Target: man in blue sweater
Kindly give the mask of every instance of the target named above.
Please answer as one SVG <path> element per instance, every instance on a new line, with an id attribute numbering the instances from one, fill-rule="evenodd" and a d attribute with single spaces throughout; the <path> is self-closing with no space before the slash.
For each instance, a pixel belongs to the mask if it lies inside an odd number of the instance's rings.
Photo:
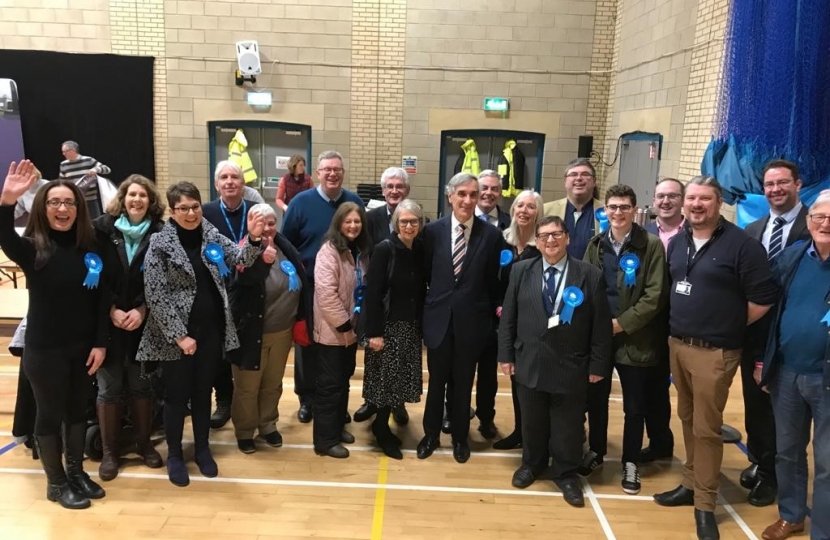
<path id="1" fill-rule="evenodd" d="M 354 193 L 342 188 L 344 173 L 342 156 L 338 152 L 329 150 L 321 153 L 318 159 L 317 174 L 318 184 L 315 189 L 302 192 L 291 200 L 284 218 L 281 231 L 299 251 L 309 284 L 313 285 L 315 259 L 336 210 L 342 203 L 350 201 L 363 206 L 363 201 Z M 295 347 L 295 393 L 299 396 L 300 406 L 298 417 L 301 423 L 311 422 L 313 415 L 313 397 L 315 381 L 315 353 L 313 344 L 308 347 Z"/>
<path id="2" fill-rule="evenodd" d="M 770 331 L 763 363 L 756 366 L 754 377 L 770 393 L 775 420 L 777 453 L 775 466 L 778 483 L 778 501 L 779 519 L 763 531 L 763 540 L 780 540 L 804 531 L 804 523 L 807 513 L 808 477 L 807 446 L 813 429 L 814 473 L 810 539 L 830 539 L 830 404 L 830 338 L 828 332 L 830 315 L 830 191 L 823 191 L 811 207 L 806 219 L 811 241 L 799 243 L 785 249 L 774 261 L 772 271 L 782 290 L 782 296 L 771 316 Z"/>

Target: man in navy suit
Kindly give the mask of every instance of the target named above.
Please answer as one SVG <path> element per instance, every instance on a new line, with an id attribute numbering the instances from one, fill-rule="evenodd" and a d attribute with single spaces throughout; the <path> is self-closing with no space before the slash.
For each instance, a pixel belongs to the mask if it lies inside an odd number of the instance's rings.
<path id="1" fill-rule="evenodd" d="M 494 332 L 497 321 L 496 310 L 500 303 L 499 258 L 502 242 L 499 230 L 474 217 L 479 194 L 477 177 L 467 173 L 459 173 L 448 182 L 446 191 L 452 210 L 452 214 L 427 225 L 424 232 L 427 280 L 429 285 L 423 316 L 423 337 L 428 350 L 429 383 L 423 422 L 425 435 L 418 445 L 417 455 L 420 460 L 429 457 L 439 445 L 446 382 L 452 378 L 454 385 L 452 426 L 453 454 L 457 462 L 464 463 L 469 459 L 470 451 L 467 439 L 470 421 L 469 406 L 476 365 L 484 358 L 489 340 L 480 339 Z"/>

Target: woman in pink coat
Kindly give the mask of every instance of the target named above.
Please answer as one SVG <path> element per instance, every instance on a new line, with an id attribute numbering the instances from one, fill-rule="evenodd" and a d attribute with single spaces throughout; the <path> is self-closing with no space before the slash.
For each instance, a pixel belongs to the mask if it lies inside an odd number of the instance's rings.
<path id="1" fill-rule="evenodd" d="M 354 374 L 358 338 L 355 333 L 355 313 L 365 290 L 365 279 L 370 245 L 364 209 L 353 202 L 345 202 L 337 209 L 316 258 L 314 273 L 315 286 L 313 307 L 314 317 L 314 337 L 318 350 L 316 381 L 316 397 L 314 405 L 313 442 L 316 454 L 346 459 L 350 453 L 341 443 L 354 443 L 354 436 L 343 429 L 347 409 L 350 377 Z"/>

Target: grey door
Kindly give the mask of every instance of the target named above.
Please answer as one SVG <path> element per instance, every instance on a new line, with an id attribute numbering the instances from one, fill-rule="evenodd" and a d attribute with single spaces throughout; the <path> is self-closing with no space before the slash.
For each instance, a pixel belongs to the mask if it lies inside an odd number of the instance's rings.
<path id="1" fill-rule="evenodd" d="M 645 207 L 651 204 L 659 173 L 660 149 L 662 138 L 660 134 L 635 133 L 637 134 L 624 134 L 621 143 L 619 177 L 618 183 L 632 187 L 636 193 L 639 206 Z"/>

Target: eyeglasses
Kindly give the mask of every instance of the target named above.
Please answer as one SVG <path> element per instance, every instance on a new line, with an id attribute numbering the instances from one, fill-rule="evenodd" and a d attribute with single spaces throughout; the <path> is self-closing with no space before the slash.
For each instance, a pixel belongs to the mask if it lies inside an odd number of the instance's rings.
<path id="1" fill-rule="evenodd" d="M 409 226 L 414 227 L 418 226 L 420 224 L 420 220 L 416 219 L 402 219 L 398 220 L 399 227 L 405 227 Z"/>
<path id="2" fill-rule="evenodd" d="M 813 224 L 821 224 L 825 222 L 825 220 L 826 220 L 830 219 L 830 215 L 822 214 L 809 214 L 809 217 Z"/>
<path id="3" fill-rule="evenodd" d="M 565 178 L 569 179 L 582 178 L 588 179 L 590 178 L 594 178 L 593 174 L 589 172 L 571 172 L 567 174 L 566 174 Z"/>
<path id="4" fill-rule="evenodd" d="M 201 205 L 193 205 L 191 206 L 182 206 L 174 207 L 174 210 L 184 214 L 194 213 L 195 215 L 201 211 Z"/>
<path id="5" fill-rule="evenodd" d="M 677 193 L 667 193 L 665 194 L 656 194 L 654 195 L 654 199 L 659 201 L 667 199 L 673 201 L 677 200 L 681 198 L 681 194 Z"/>
<path id="6" fill-rule="evenodd" d="M 336 174 L 338 175 L 343 173 L 345 169 L 341 168 L 320 168 L 316 171 L 326 174 Z"/>
<path id="7" fill-rule="evenodd" d="M 46 205 L 52 208 L 60 208 L 62 205 L 68 209 L 72 209 L 76 208 L 77 204 L 75 200 L 68 200 L 50 199 L 46 201 Z"/>
<path id="8" fill-rule="evenodd" d="M 793 184 L 795 180 L 789 179 L 783 180 L 776 182 L 767 182 L 763 183 L 763 188 L 766 189 L 784 188 L 789 186 Z"/>
<path id="9" fill-rule="evenodd" d="M 549 240 L 551 237 L 558 240 L 563 238 L 567 233 L 563 231 L 555 231 L 551 232 L 538 233 L 535 235 L 536 239 L 541 240 L 545 242 Z"/>
<path id="10" fill-rule="evenodd" d="M 606 205 L 605 208 L 607 213 L 614 213 L 618 211 L 624 213 L 629 211 L 632 209 L 632 205 L 618 205 L 612 204 L 610 205 Z"/>

